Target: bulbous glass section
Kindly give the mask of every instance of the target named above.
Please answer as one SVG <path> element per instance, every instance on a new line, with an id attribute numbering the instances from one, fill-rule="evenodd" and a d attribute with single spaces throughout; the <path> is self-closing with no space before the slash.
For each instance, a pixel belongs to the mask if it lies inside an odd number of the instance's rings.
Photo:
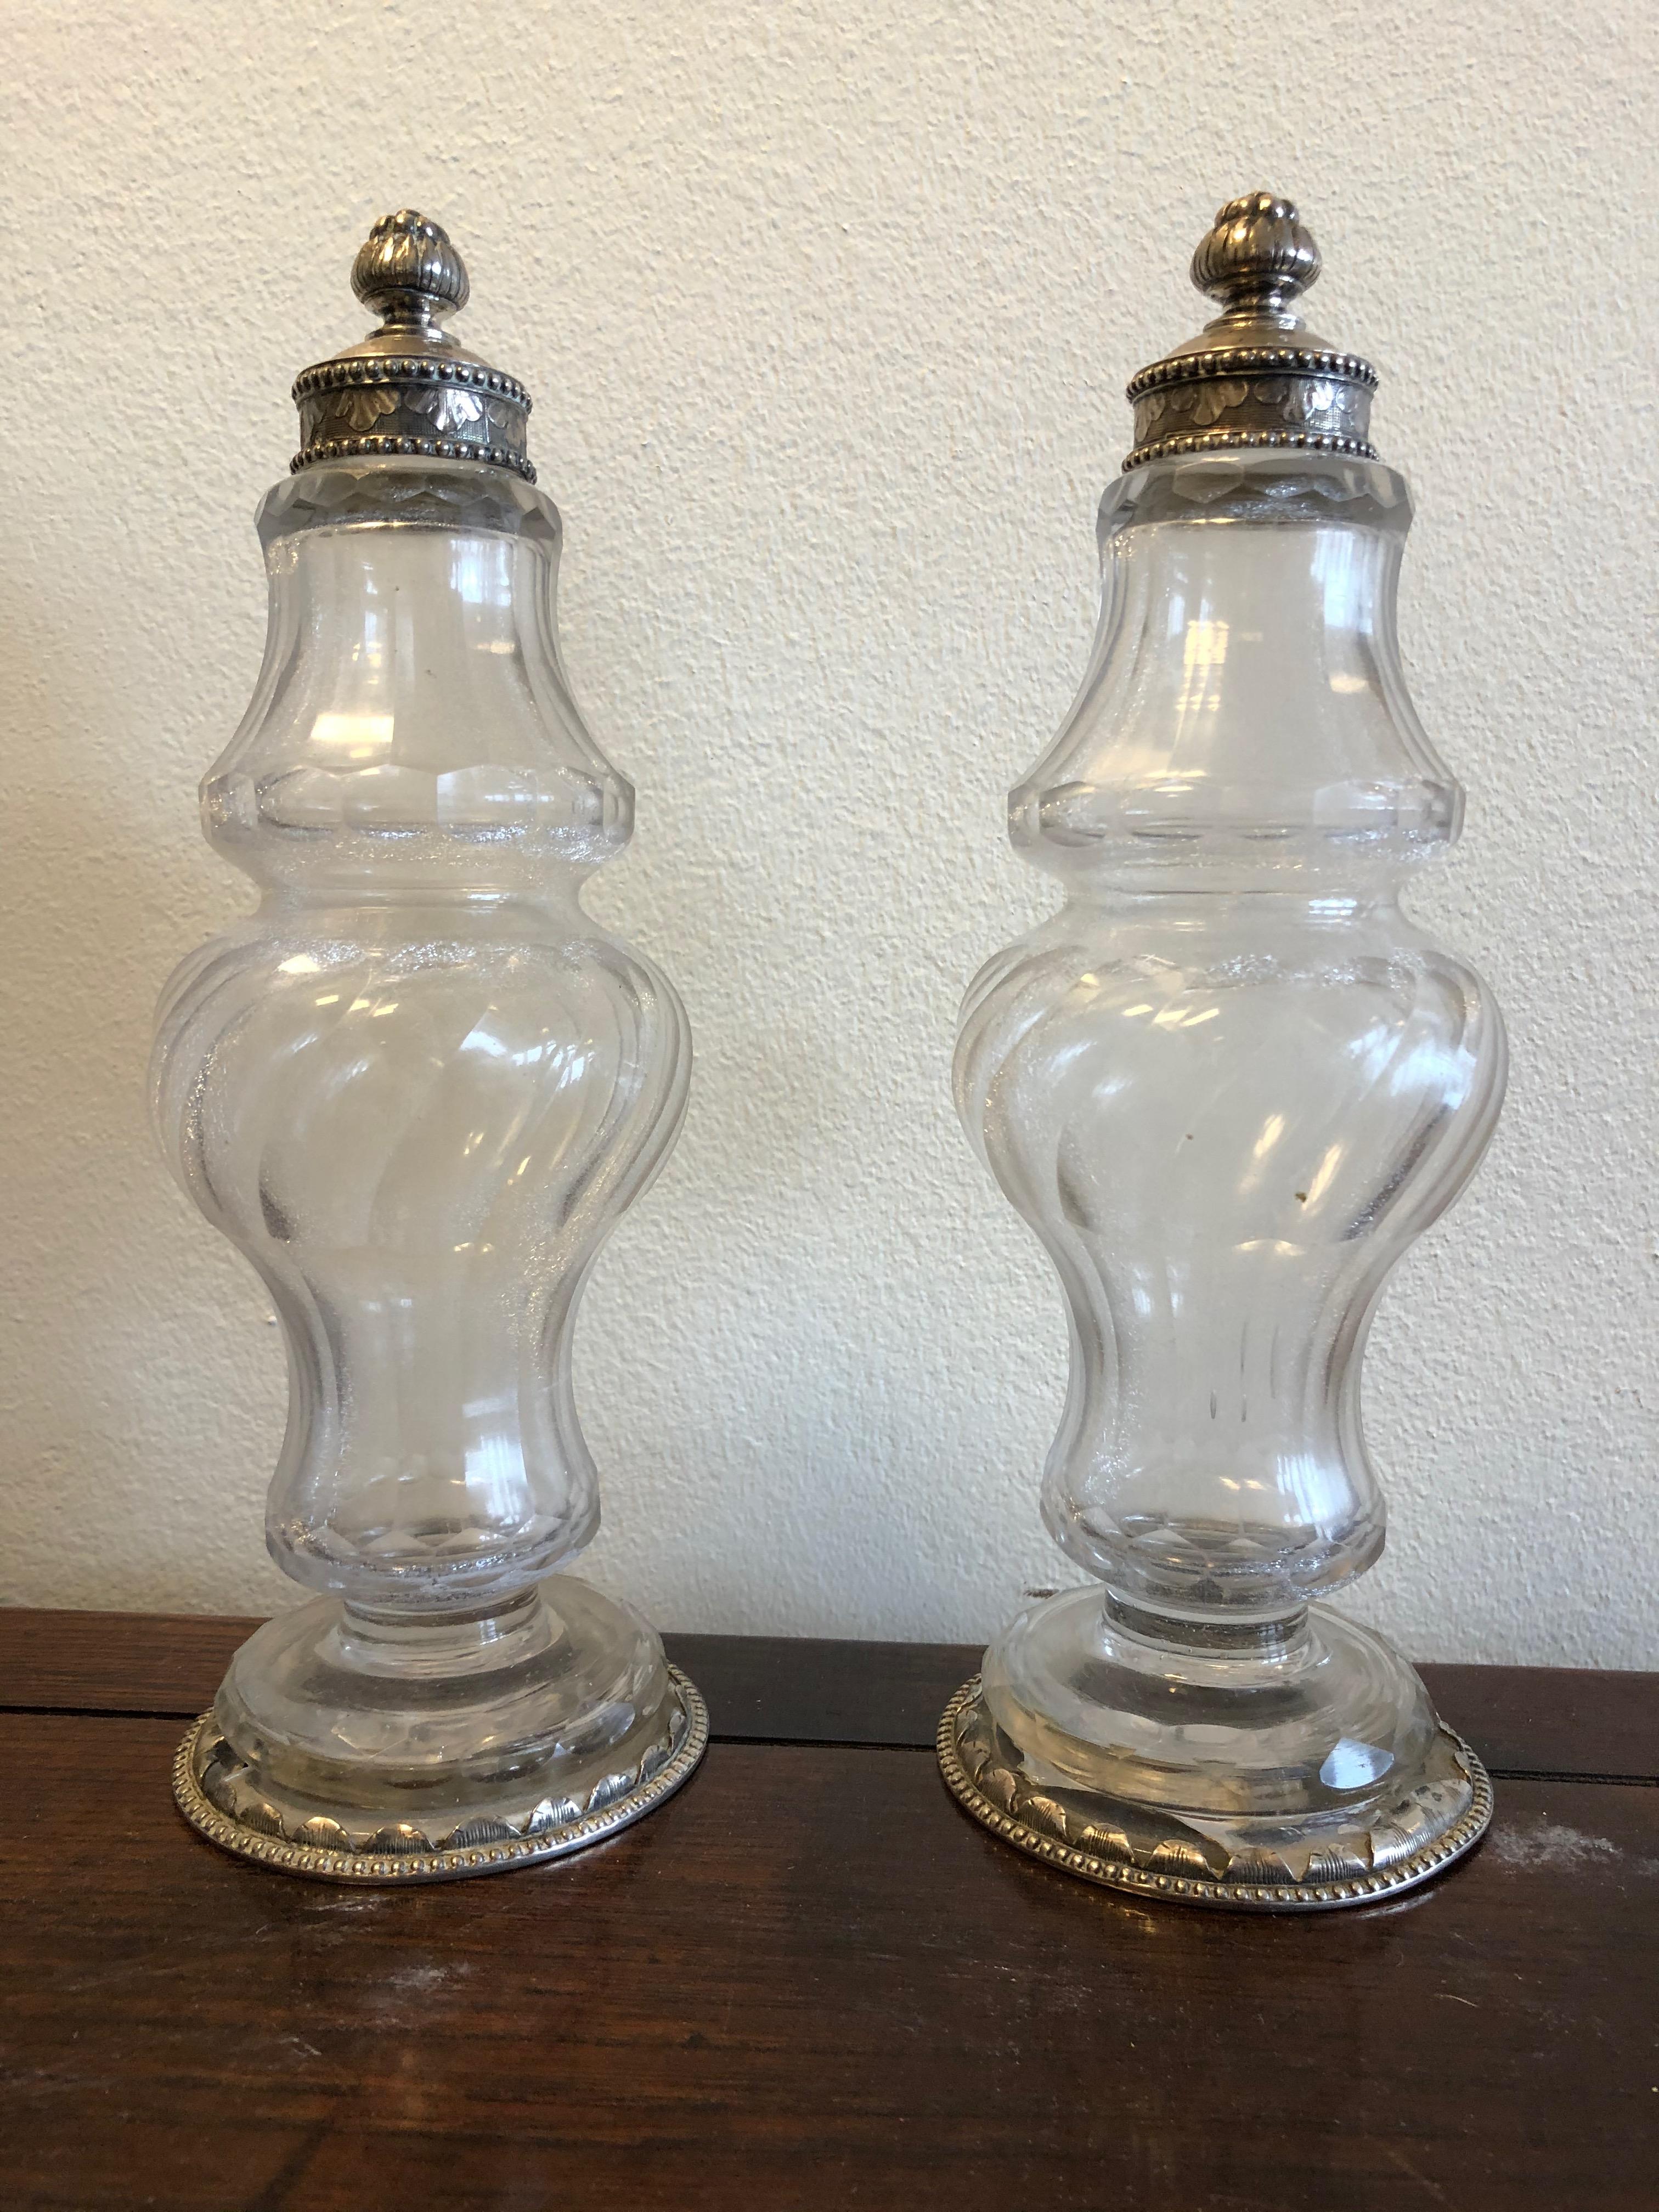
<path id="1" fill-rule="evenodd" d="M 1068 1553 L 1125 1599 L 1202 1619 L 1273 1613 L 1336 1589 L 1370 1565 L 1383 1544 L 1383 1508 L 1360 1432 L 1358 1356 L 1385 1273 L 1406 1244 L 1449 1200 L 1480 1154 L 1501 1084 L 1502 1044 L 1490 1000 L 1470 969 L 1428 945 L 1392 902 L 1267 891 L 1103 892 L 1071 899 L 1065 913 L 986 973 L 970 1001 L 957 1062 L 960 1100 L 1004 1188 L 1042 1237 L 1064 1282 L 1072 1317 L 1073 1385 L 1043 1491 L 1047 1523 Z"/>
<path id="2" fill-rule="evenodd" d="M 1072 1592 L 1024 1615 L 987 1655 L 985 1701 L 998 1726 L 1039 1766 L 1067 1782 L 1207 1818 L 1348 1811 L 1421 1759 L 1434 1720 L 1417 1678 L 1378 1639 L 1304 1609 L 1361 1574 L 1382 1548 L 1385 1510 L 1361 1432 L 1359 1367 L 1367 1328 L 1392 1262 L 1461 1190 L 1492 1133 L 1504 1085 L 1504 1028 L 1486 986 L 1404 917 L 1397 896 L 1408 870 L 1457 835 L 1462 798 L 1411 709 L 1395 647 L 1395 590 L 1410 512 L 1404 481 L 1383 466 L 1301 452 L 1229 451 L 1145 465 L 1109 489 L 1101 512 L 1103 608 L 1088 677 L 1054 747 L 1009 800 L 1014 843 L 1065 885 L 1063 910 L 987 966 L 967 994 L 956 1062 L 957 1101 L 973 1142 L 1054 1261 L 1071 1317 L 1071 1388 L 1042 1490 L 1046 1523 L 1071 1557 L 1104 1584 L 1103 1601 Z"/>
<path id="3" fill-rule="evenodd" d="M 553 621 L 560 520 L 549 499 L 499 468 L 386 457 L 310 466 L 270 493 L 258 516 L 271 589 L 267 653 L 248 715 L 202 788 L 208 838 L 261 887 L 258 913 L 185 962 L 164 991 L 152 1075 L 161 1140 L 185 1191 L 260 1271 L 283 1326 L 291 1376 L 289 1428 L 268 1503 L 267 1543 L 283 1572 L 326 1595 L 312 1614 L 274 1623 L 239 1655 L 219 1717 L 252 1775 L 240 1785 L 289 1818 L 355 1805 L 371 1826 L 416 1798 L 426 1809 L 547 1796 L 562 1758 L 603 1765 L 607 1745 L 652 1735 L 670 1692 L 659 1640 L 635 1616 L 577 1585 L 536 1587 L 592 1537 L 599 1516 L 595 1471 L 576 1417 L 569 1367 L 576 1299 L 605 1235 L 664 1160 L 684 1114 L 690 1054 L 683 1008 L 663 975 L 594 927 L 578 902 L 581 878 L 628 842 L 634 794 L 589 738 L 561 668 Z"/>

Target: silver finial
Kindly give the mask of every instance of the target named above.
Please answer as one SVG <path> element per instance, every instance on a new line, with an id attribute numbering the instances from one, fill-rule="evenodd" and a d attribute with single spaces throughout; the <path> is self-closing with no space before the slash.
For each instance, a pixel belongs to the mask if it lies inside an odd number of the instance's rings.
<path id="1" fill-rule="evenodd" d="M 356 257 L 350 281 L 358 300 L 390 325 L 427 328 L 465 306 L 471 290 L 465 265 L 443 228 L 413 210 L 403 210 L 379 219 Z"/>
<path id="2" fill-rule="evenodd" d="M 301 443 L 293 470 L 356 458 L 391 456 L 489 463 L 536 480 L 526 452 L 530 397 L 519 381 L 467 352 L 442 324 L 467 303 L 470 288 L 465 264 L 441 226 L 406 208 L 377 220 L 353 262 L 352 283 L 358 298 L 383 320 L 366 338 L 331 359 L 302 371 L 292 388 L 301 422 Z"/>
<path id="3" fill-rule="evenodd" d="M 1127 390 L 1135 410 L 1135 447 L 1122 464 L 1126 471 L 1156 459 L 1229 447 L 1291 447 L 1377 459 L 1368 440 L 1370 404 L 1378 380 L 1375 370 L 1359 356 L 1335 349 L 1302 325 L 1297 304 L 1319 277 L 1322 258 L 1293 202 L 1270 192 L 1256 191 L 1224 204 L 1192 258 L 1191 280 L 1222 310 L 1204 331 L 1133 377 Z"/>
<path id="4" fill-rule="evenodd" d="M 1243 321 L 1283 316 L 1293 320 L 1290 304 L 1316 283 L 1322 264 L 1316 243 L 1300 222 L 1295 204 L 1264 191 L 1248 194 L 1227 203 L 1218 210 L 1212 228 L 1195 250 L 1191 266 L 1191 279 L 1196 288 L 1221 304 L 1224 321 Z"/>

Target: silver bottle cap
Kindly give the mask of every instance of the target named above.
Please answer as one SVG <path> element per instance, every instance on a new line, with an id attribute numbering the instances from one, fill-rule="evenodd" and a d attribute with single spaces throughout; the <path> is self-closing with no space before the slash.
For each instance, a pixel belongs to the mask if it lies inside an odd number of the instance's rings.
<path id="1" fill-rule="evenodd" d="M 415 210 L 403 210 L 377 220 L 353 265 L 352 283 L 358 298 L 383 320 L 362 343 L 300 374 L 292 390 L 300 416 L 301 444 L 291 469 L 356 456 L 406 455 L 481 462 L 509 468 L 533 483 L 536 472 L 526 455 L 530 395 L 516 380 L 465 351 L 442 323 L 465 304 L 470 289 L 465 265 L 443 229 Z"/>
<path id="2" fill-rule="evenodd" d="M 1378 382 L 1376 370 L 1359 356 L 1335 349 L 1304 325 L 1295 304 L 1318 278 L 1319 252 L 1291 201 L 1261 191 L 1224 204 L 1193 257 L 1192 281 L 1223 310 L 1200 334 L 1133 376 L 1126 390 L 1134 407 L 1134 448 L 1123 461 L 1125 471 L 1164 457 L 1232 447 L 1298 447 L 1376 459 L 1368 437 L 1370 401 Z"/>

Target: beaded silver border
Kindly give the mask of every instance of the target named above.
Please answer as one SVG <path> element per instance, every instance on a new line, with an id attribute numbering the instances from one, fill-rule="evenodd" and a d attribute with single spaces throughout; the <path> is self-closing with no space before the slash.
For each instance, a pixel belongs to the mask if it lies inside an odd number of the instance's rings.
<path id="1" fill-rule="evenodd" d="M 1235 379 L 1242 374 L 1291 375 L 1352 382 L 1375 392 L 1380 380 L 1370 362 L 1355 355 L 1318 349 L 1260 347 L 1228 349 L 1169 356 L 1137 372 L 1126 386 L 1126 395 L 1132 402 L 1149 391 L 1173 383 Z"/>
<path id="2" fill-rule="evenodd" d="M 1135 448 L 1124 459 L 1121 466 L 1124 474 L 1152 460 L 1183 454 L 1203 453 L 1232 448 L 1286 448 L 1338 453 L 1368 462 L 1379 460 L 1378 450 L 1367 442 L 1333 434 L 1285 431 L 1228 430 L 1164 438 Z"/>
<path id="3" fill-rule="evenodd" d="M 503 447 L 461 440 L 389 435 L 368 435 L 324 441 L 307 446 L 295 453 L 289 463 L 291 475 L 314 463 L 370 455 L 411 455 L 485 463 L 511 469 L 532 485 L 538 480 L 535 468 L 526 459 Z"/>
<path id="4" fill-rule="evenodd" d="M 703 1699 L 690 1680 L 672 1663 L 668 1668 L 688 1724 L 678 1748 L 653 1776 L 591 1815 L 533 1837 L 394 1855 L 307 1846 L 252 1829 L 223 1814 L 207 1799 L 196 1779 L 197 1755 L 204 1734 L 216 1726 L 211 1711 L 197 1719 L 176 1753 L 173 1771 L 173 1798 L 184 1817 L 209 1840 L 228 1851 L 285 1874 L 356 1885 L 398 1885 L 484 1875 L 562 1856 L 600 1842 L 654 1809 L 687 1782 L 708 1748 L 709 1720 Z"/>
<path id="5" fill-rule="evenodd" d="M 300 372 L 290 391 L 295 404 L 314 392 L 393 384 L 441 383 L 477 389 L 503 397 L 528 415 L 533 404 L 526 387 L 507 374 L 473 362 L 451 362 L 427 354 L 402 356 L 380 355 L 352 356 L 321 362 Z"/>
<path id="6" fill-rule="evenodd" d="M 965 1812 L 998 1837 L 1034 1858 L 1084 1880 L 1143 1899 L 1265 1913 L 1326 1911 L 1375 1901 L 1419 1886 L 1474 1849 L 1490 1823 L 1492 1809 L 1492 1784 L 1482 1762 L 1465 1741 L 1442 1724 L 1441 1734 L 1454 1747 L 1472 1785 L 1473 1800 L 1468 1810 L 1434 1842 L 1381 1872 L 1318 1884 L 1232 1882 L 1152 1872 L 1075 1849 L 1004 1813 L 979 1790 L 963 1765 L 957 1748 L 963 1717 L 978 1705 L 981 1682 L 975 1675 L 953 1698 L 941 1718 L 935 1743 L 944 1783 Z"/>

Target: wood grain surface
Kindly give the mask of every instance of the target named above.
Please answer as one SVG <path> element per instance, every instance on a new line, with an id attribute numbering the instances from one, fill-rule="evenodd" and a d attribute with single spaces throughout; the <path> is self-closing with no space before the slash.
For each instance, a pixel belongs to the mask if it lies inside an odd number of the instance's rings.
<path id="1" fill-rule="evenodd" d="M 268 1874 L 215 1851 L 179 1822 L 167 1790 L 178 1718 L 58 1711 L 0 1717 L 7 1818 L 0 1832 L 0 2203 L 19 2208 L 168 2207 L 191 2212 L 379 2212 L 389 2207 L 940 2208 L 1123 2207 L 1126 2212 L 1316 2212 L 1407 2207 L 1617 2212 L 1659 2202 L 1659 1787 L 1530 1780 L 1502 1784 L 1493 1833 L 1465 1866 L 1412 1897 L 1338 1915 L 1283 1922 L 1137 1906 L 1020 1858 L 958 1813 L 922 1749 L 721 1741 L 684 1793 L 635 1829 L 578 1859 L 447 1887 L 356 1893 Z M 774 1647 L 762 1670 L 794 1674 L 775 1711 L 857 1712 L 872 1647 L 854 1646 L 837 1692 L 838 1647 Z M 181 1684 L 186 1645 L 215 1671 L 239 1633 L 161 1622 Z M 48 1629 L 33 1632 L 36 1690 L 75 1674 Z M 902 1694 L 933 1698 L 935 1680 L 914 1646 Z M 728 1655 L 733 1714 L 742 1690 L 761 1654 Z"/>

